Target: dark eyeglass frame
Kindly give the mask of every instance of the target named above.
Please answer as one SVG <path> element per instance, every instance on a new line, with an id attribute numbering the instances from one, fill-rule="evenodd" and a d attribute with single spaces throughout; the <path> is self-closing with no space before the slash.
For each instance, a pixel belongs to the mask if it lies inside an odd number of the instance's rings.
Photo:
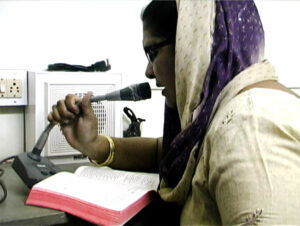
<path id="1" fill-rule="evenodd" d="M 152 64 L 154 60 L 157 55 L 157 50 L 165 46 L 173 43 L 173 42 L 169 40 L 165 40 L 156 44 L 151 45 L 144 48 L 145 53 L 148 60 L 151 65 L 152 65 Z"/>

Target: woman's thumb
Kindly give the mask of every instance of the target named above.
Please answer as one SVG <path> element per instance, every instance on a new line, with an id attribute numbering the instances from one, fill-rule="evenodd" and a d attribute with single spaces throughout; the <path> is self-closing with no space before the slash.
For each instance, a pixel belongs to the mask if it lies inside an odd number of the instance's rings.
<path id="1" fill-rule="evenodd" d="M 90 99 L 93 94 L 92 92 L 88 92 L 82 99 L 82 104 L 81 102 L 82 107 L 82 111 L 83 115 L 88 115 L 93 113 L 93 110 L 91 104 Z"/>

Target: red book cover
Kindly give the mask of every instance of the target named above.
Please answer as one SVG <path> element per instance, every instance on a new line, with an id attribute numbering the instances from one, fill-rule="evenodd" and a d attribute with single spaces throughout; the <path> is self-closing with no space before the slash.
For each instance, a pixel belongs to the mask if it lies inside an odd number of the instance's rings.
<path id="1" fill-rule="evenodd" d="M 106 167 L 97 167 L 85 166 L 79 168 L 75 173 L 61 172 L 42 181 L 33 186 L 26 201 L 26 205 L 32 205 L 59 210 L 73 215 L 95 224 L 106 225 L 123 225 L 137 213 L 153 200 L 159 181 L 158 175 L 150 173 L 132 172 L 116 170 Z"/>

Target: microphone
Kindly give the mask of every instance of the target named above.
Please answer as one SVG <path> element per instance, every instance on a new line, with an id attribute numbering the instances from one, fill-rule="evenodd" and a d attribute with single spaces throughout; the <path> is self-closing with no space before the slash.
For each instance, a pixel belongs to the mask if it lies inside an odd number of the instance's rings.
<path id="1" fill-rule="evenodd" d="M 20 177 L 26 185 L 30 188 L 36 183 L 47 177 L 52 175 L 59 171 L 58 167 L 54 166 L 47 158 L 39 156 L 41 153 L 51 130 L 54 126 L 53 124 L 49 123 L 40 136 L 32 151 L 28 153 L 23 153 L 17 156 L 14 160 L 12 167 Z M 96 96 L 92 96 L 90 100 L 92 102 L 105 101 L 136 101 L 143 100 L 151 98 L 151 88 L 148 82 L 145 83 L 135 84 L 119 90 L 108 93 L 104 95 Z M 81 102 L 78 102 L 77 105 L 81 107 Z"/>
<path id="2" fill-rule="evenodd" d="M 146 83 L 143 83 L 131 85 L 127 87 L 120 90 L 115 91 L 101 96 L 97 96 L 91 97 L 91 102 L 104 101 L 102 100 L 115 101 L 136 101 L 143 100 L 151 98 L 151 88 L 149 84 L 150 83 L 144 82 Z"/>

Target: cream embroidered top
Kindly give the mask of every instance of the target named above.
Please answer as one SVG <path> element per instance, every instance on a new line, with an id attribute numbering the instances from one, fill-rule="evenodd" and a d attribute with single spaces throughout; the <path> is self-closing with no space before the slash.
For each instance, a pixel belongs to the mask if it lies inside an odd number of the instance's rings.
<path id="1" fill-rule="evenodd" d="M 221 224 L 229 225 L 246 223 L 247 219 L 254 220 L 252 214 L 258 213 L 258 220 L 263 224 L 284 224 L 295 225 L 300 224 L 300 123 L 299 115 L 300 111 L 300 100 L 293 95 L 277 90 L 256 88 L 245 92 L 232 99 L 216 116 L 204 142 L 202 154 L 192 179 L 192 186 L 183 210 L 181 221 L 182 225 Z"/>
<path id="2" fill-rule="evenodd" d="M 300 111 L 300 99 L 288 93 L 278 90 L 258 88 L 254 88 L 237 95 L 242 88 L 261 80 L 276 79 L 271 66 L 266 61 L 251 67 L 243 72 L 227 85 L 218 98 L 215 109 L 215 113 L 199 153 L 198 160 L 193 157 L 194 150 L 200 147 L 195 146 L 192 152 L 185 173 L 176 188 L 168 188 L 163 180 L 159 191 L 162 198 L 167 201 L 175 201 L 183 205 L 181 220 L 181 225 L 205 225 L 209 224 L 218 225 L 230 225 L 241 224 L 250 225 L 254 223 L 300 225 Z M 260 76 L 262 71 L 264 76 Z"/>

